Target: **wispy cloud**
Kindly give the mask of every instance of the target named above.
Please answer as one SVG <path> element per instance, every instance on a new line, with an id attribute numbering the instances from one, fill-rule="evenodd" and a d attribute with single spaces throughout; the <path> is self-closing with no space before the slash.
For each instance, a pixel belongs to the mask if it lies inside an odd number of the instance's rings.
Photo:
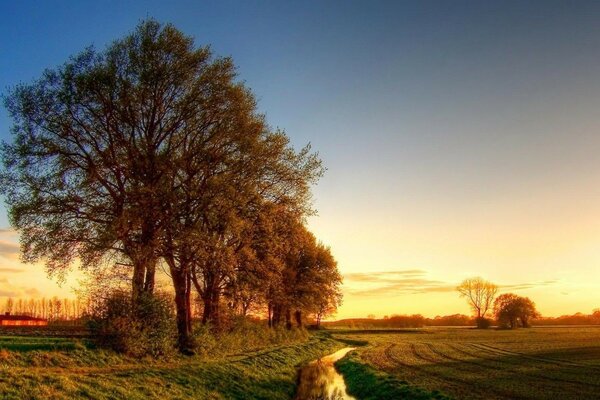
<path id="1" fill-rule="evenodd" d="M 395 295 L 425 293 L 430 292 L 446 292 L 455 290 L 455 285 L 451 285 L 445 282 L 427 279 L 425 270 L 417 269 L 409 269 L 405 270 L 387 271 L 368 273 L 354 273 L 345 275 L 345 281 L 348 286 L 371 284 L 369 288 L 354 288 L 350 287 L 347 291 L 351 294 L 361 296 L 372 296 Z"/>
<path id="2" fill-rule="evenodd" d="M 19 273 L 24 272 L 24 269 L 15 268 L 1 267 L 0 268 L 0 273 Z"/>
<path id="3" fill-rule="evenodd" d="M 375 282 L 380 283 L 385 282 L 394 283 L 400 280 L 408 278 L 413 278 L 426 275 L 426 271 L 419 269 L 410 269 L 408 270 L 402 270 L 367 273 L 355 273 L 347 274 L 343 277 L 349 281 L 367 283 L 371 283 Z"/>
<path id="4" fill-rule="evenodd" d="M 552 285 L 558 283 L 558 281 L 556 280 L 546 280 L 548 281 L 534 282 L 514 284 L 499 285 L 500 290 L 520 290 L 531 289 L 536 287 L 540 287 Z"/>
<path id="5" fill-rule="evenodd" d="M 0 240 L 0 256 L 9 259 L 13 260 L 17 260 L 19 256 L 20 252 L 20 248 L 19 244 L 9 241 Z"/>
<path id="6" fill-rule="evenodd" d="M 34 288 L 23 288 L 23 292 L 29 297 L 40 297 L 42 294 L 38 289 Z"/>
<path id="7" fill-rule="evenodd" d="M 0 289 L 0 297 L 18 297 L 20 293 L 20 292 L 10 290 Z"/>
<path id="8" fill-rule="evenodd" d="M 414 294 L 452 292 L 456 291 L 457 283 L 428 279 L 426 270 L 418 269 L 406 269 L 408 270 L 385 271 L 369 273 L 351 273 L 344 276 L 345 280 L 346 292 L 351 295 L 372 297 L 377 296 L 388 296 Z M 553 280 L 547 280 L 539 282 L 530 282 L 511 284 L 504 284 L 499 286 L 501 292 L 523 290 L 552 285 L 559 281 Z"/>
<path id="9" fill-rule="evenodd" d="M 39 297 L 43 294 L 36 288 L 22 286 L 13 284 L 7 277 L 0 277 L 0 297 Z"/>

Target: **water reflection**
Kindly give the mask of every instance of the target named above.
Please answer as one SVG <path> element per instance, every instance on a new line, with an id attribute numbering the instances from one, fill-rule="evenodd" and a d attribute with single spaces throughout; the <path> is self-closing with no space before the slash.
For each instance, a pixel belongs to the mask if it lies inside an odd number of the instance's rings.
<path id="1" fill-rule="evenodd" d="M 354 400 L 356 399 L 346 393 L 346 386 L 342 375 L 337 372 L 334 367 L 334 363 L 345 356 L 350 351 L 355 348 L 345 348 L 330 355 L 314 361 L 302 368 L 299 372 L 299 384 L 296 399 L 299 400 Z"/>

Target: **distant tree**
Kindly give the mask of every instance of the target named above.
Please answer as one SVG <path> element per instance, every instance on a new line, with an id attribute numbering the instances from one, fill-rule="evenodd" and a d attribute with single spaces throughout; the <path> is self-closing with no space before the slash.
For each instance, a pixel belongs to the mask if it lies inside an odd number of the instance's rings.
<path id="1" fill-rule="evenodd" d="M 498 290 L 498 286 L 479 277 L 465 279 L 457 288 L 457 290 L 462 297 L 466 298 L 468 302 L 475 314 L 478 327 L 483 328 L 487 327 L 488 323 L 485 319 L 487 313 L 492 307 L 495 296 Z"/>
<path id="2" fill-rule="evenodd" d="M 505 327 L 516 328 L 520 326 L 525 328 L 530 327 L 530 321 L 540 315 L 537 311 L 534 303 L 529 298 L 516 295 L 517 294 L 508 293 L 499 296 L 494 303 L 494 314 L 500 326 Z"/>
<path id="3" fill-rule="evenodd" d="M 13 298 L 8 298 L 6 301 L 4 310 L 8 313 L 12 313 L 14 308 L 14 302 Z"/>

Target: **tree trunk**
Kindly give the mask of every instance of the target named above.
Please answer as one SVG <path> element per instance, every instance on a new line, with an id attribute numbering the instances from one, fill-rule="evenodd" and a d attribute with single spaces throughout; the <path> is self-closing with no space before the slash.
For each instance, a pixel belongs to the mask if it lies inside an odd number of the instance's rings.
<path id="1" fill-rule="evenodd" d="M 302 314 L 300 310 L 296 310 L 294 314 L 294 315 L 297 325 L 298 328 L 302 328 Z"/>
<path id="2" fill-rule="evenodd" d="M 154 289 L 155 285 L 155 279 L 156 265 L 157 261 L 155 260 L 151 260 L 148 264 L 146 268 L 146 272 L 144 284 L 144 292 L 148 293 L 149 294 L 153 294 Z"/>
<path id="3" fill-rule="evenodd" d="M 219 307 L 220 295 L 218 290 L 212 288 L 206 291 L 203 297 L 204 308 L 202 322 L 204 324 L 208 323 L 212 323 L 214 327 L 218 329 L 220 324 L 219 317 Z"/>
<path id="4" fill-rule="evenodd" d="M 277 304 L 276 303 L 273 307 L 272 323 L 272 327 L 275 327 L 279 325 L 281 321 L 282 307 L 281 305 Z"/>
<path id="5" fill-rule="evenodd" d="M 292 324 L 291 311 L 289 308 L 286 308 L 285 314 L 286 322 L 286 329 L 290 330 L 292 328 Z"/>
<path id="6" fill-rule="evenodd" d="M 138 262 L 137 263 L 135 259 L 133 267 L 134 271 L 133 270 L 132 285 L 132 298 L 134 303 L 136 303 L 144 291 L 144 286 L 145 266 L 143 263 Z"/>
<path id="7" fill-rule="evenodd" d="M 190 302 L 189 276 L 185 267 L 180 264 L 178 268 L 173 265 L 170 268 L 175 294 L 176 314 L 176 321 L 178 333 L 178 349 L 184 354 L 190 355 L 194 353 L 191 344 L 191 325 L 189 308 Z"/>
<path id="8" fill-rule="evenodd" d="M 192 330 L 192 314 L 191 293 L 191 277 L 189 271 L 186 275 L 186 299 L 187 317 L 189 333 L 191 336 Z"/>
<path id="9" fill-rule="evenodd" d="M 268 324 L 269 328 L 272 328 L 273 326 L 272 316 L 274 315 L 272 313 L 273 309 L 272 305 L 269 301 L 268 306 Z"/>

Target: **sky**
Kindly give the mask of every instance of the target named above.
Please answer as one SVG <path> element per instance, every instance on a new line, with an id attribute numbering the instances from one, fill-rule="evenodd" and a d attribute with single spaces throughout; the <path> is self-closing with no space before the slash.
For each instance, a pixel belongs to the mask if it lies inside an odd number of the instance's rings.
<path id="1" fill-rule="evenodd" d="M 241 79 L 253 90 L 271 126 L 284 129 L 298 148 L 309 142 L 322 158 L 328 172 L 314 189 L 314 204 L 319 214 L 309 220 L 310 229 L 332 249 L 344 278 L 344 301 L 337 318 L 419 313 L 430 316 L 470 312 L 454 289 L 465 277 L 480 276 L 498 284 L 501 292 L 512 292 L 532 298 L 544 316 L 590 311 L 600 306 L 600 102 L 600 2 L 374 1 L 313 1 L 291 2 L 247 1 L 58 1 L 0 2 L 0 91 L 37 78 L 45 68 L 56 67 L 89 45 L 100 49 L 131 31 L 140 20 L 150 17 L 173 24 L 201 45 L 209 44 L 217 55 L 233 57 Z M 79 276 L 76 272 L 61 286 L 47 278 L 41 266 L 18 263 L 18 234 L 10 229 L 4 208 L 0 208 L 0 302 L 2 296 L 70 296 Z M 5 109 L 0 109 L 0 139 L 10 141 L 10 122 Z"/>

